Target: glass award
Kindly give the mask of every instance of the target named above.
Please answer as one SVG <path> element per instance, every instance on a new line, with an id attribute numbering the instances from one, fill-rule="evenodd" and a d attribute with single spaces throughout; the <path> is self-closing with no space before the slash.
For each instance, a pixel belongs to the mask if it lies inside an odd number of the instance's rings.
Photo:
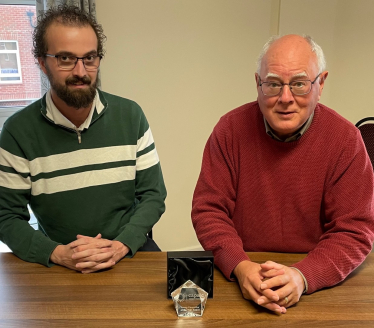
<path id="1" fill-rule="evenodd" d="M 208 296 L 208 293 L 190 280 L 188 280 L 182 285 L 171 293 L 171 294 L 178 317 L 195 317 L 202 316 L 203 314 Z"/>

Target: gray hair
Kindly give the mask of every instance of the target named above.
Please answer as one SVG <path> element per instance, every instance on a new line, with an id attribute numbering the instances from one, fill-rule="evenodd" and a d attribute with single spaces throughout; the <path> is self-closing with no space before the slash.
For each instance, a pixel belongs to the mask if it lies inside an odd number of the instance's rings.
<path id="1" fill-rule="evenodd" d="M 312 51 L 316 54 L 319 74 L 323 72 L 326 68 L 326 62 L 324 54 L 322 48 L 313 40 L 311 36 L 307 35 L 303 35 L 302 37 L 308 42 L 310 46 Z M 280 35 L 274 35 L 266 42 L 257 60 L 257 74 L 260 74 L 262 60 L 263 58 L 266 54 L 271 44 L 273 43 L 281 37 Z"/>

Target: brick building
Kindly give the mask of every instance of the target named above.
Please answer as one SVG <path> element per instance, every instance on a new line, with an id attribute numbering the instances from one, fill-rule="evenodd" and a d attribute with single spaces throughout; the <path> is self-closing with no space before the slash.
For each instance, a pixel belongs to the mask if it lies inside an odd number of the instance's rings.
<path id="1" fill-rule="evenodd" d="M 41 97 L 41 88 L 40 71 L 31 52 L 32 46 L 32 34 L 36 21 L 36 11 L 35 6 L 19 5 L 0 5 L 0 108 L 8 108 L 18 106 L 22 107 Z"/>

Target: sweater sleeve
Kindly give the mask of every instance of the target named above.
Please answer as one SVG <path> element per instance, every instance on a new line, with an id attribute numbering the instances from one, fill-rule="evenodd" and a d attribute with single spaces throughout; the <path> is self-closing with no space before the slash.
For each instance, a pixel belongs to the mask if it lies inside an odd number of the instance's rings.
<path id="1" fill-rule="evenodd" d="M 321 211 L 321 222 L 324 227 L 324 232 L 315 248 L 309 252 L 306 258 L 293 265 L 303 273 L 308 283 L 308 294 L 325 287 L 330 287 L 342 281 L 356 268 L 362 263 L 371 250 L 374 237 L 374 198 L 373 169 L 359 132 L 356 129 L 356 135 L 348 140 L 342 140 L 344 148 L 326 183 L 324 198 Z"/>
<path id="2" fill-rule="evenodd" d="M 153 226 L 158 221 L 165 210 L 165 206 L 166 190 L 160 164 L 153 137 L 147 121 L 140 107 L 141 117 L 137 146 L 136 163 L 135 192 L 135 199 L 134 210 L 129 222 L 125 225 L 120 233 L 115 239 L 122 242 L 130 248 L 131 253 L 126 256 L 133 256 L 139 248 L 143 246 L 147 240 L 146 236 Z"/>
<path id="3" fill-rule="evenodd" d="M 244 260 L 249 260 L 243 249 L 243 244 L 237 232 L 231 219 L 235 208 L 237 180 L 237 175 L 235 171 L 235 162 L 233 154 L 232 137 L 226 132 L 230 130 L 227 126 L 227 122 L 225 118 L 221 118 L 207 142 L 203 156 L 201 172 L 194 192 L 192 208 L 192 220 L 198 239 L 205 250 L 210 250 L 214 253 L 215 263 L 227 278 L 231 280 L 231 273 L 238 264 Z"/>
<path id="4" fill-rule="evenodd" d="M 6 127 L 4 127 L 1 133 L 0 140 L 0 238 L 13 252 L 17 256 L 26 261 L 40 263 L 49 266 L 53 265 L 49 260 L 50 255 L 54 249 L 58 244 L 46 236 L 40 231 L 36 231 L 30 226 L 28 222 L 30 218 L 27 206 L 30 200 L 31 184 L 29 164 L 18 144 Z"/>

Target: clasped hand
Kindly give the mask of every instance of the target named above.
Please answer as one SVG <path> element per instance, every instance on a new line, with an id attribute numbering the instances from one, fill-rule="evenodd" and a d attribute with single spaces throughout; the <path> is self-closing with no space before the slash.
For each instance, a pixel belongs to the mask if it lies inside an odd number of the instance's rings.
<path id="1" fill-rule="evenodd" d="M 50 258 L 52 262 L 83 273 L 89 273 L 108 268 L 113 266 L 130 251 L 128 247 L 119 241 L 114 241 L 102 238 L 101 234 L 99 234 L 95 237 L 91 237 L 80 235 L 78 235 L 76 240 L 66 245 L 58 245 L 52 253 Z"/>
<path id="2" fill-rule="evenodd" d="M 299 300 L 305 287 L 303 278 L 297 270 L 272 261 L 268 261 L 262 264 L 249 261 L 243 261 L 234 269 L 234 273 L 237 279 L 243 295 L 245 299 L 251 300 L 264 307 L 279 314 L 287 312 L 286 308 L 296 304 Z"/>

